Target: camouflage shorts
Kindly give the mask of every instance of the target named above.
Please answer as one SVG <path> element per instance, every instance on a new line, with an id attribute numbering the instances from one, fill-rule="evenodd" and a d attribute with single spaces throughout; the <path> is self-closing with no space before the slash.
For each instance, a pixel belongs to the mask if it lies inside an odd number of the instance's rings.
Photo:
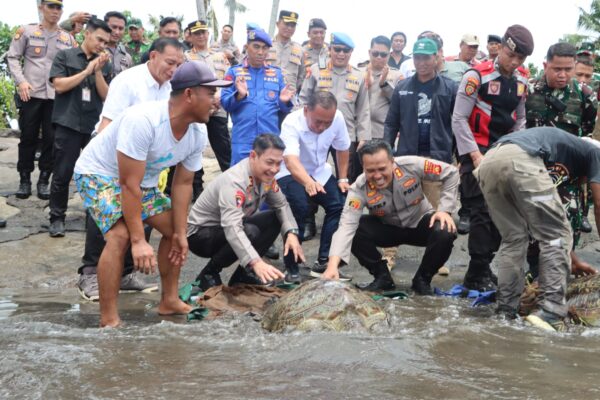
<path id="1" fill-rule="evenodd" d="M 74 178 L 76 185 L 78 191 L 83 200 L 83 204 L 93 218 L 102 233 L 106 234 L 119 219 L 123 217 L 122 211 L 121 194 L 121 188 L 117 178 L 110 177 L 99 175 L 88 175 L 74 174 Z M 162 213 L 171 209 L 171 204 L 170 199 L 156 188 L 142 188 L 142 220 Z"/>

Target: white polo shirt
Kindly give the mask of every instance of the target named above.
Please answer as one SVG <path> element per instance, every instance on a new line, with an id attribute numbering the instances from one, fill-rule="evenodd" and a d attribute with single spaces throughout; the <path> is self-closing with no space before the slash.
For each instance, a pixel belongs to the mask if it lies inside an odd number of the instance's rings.
<path id="1" fill-rule="evenodd" d="M 204 124 L 194 123 L 190 124 L 185 134 L 180 140 L 176 140 L 172 133 L 168 109 L 168 99 L 158 102 L 148 102 L 133 106 L 124 111 L 119 117 L 108 125 L 101 134 L 93 138 L 83 150 L 75 165 L 74 172 L 80 174 L 86 174 L 99 175 L 118 178 L 119 174 L 117 155 L 118 151 L 134 159 L 146 162 L 145 171 L 141 186 L 145 188 L 157 187 L 160 172 L 164 169 L 181 163 L 188 171 L 198 171 L 202 165 L 202 153 L 207 143 L 207 132 Z"/>
<path id="2" fill-rule="evenodd" d="M 289 114 L 283 122 L 280 136 L 286 146 L 283 156 L 292 155 L 298 156 L 304 168 L 310 176 L 323 186 L 332 175 L 332 170 L 331 166 L 327 161 L 330 146 L 335 150 L 344 151 L 349 149 L 351 142 L 343 115 L 338 109 L 336 112 L 332 125 L 320 134 L 314 133 L 308 129 L 303 107 Z M 284 164 L 279 172 L 276 176 L 277 180 L 291 174 Z"/>
<path id="3" fill-rule="evenodd" d="M 102 112 L 100 116 L 100 122 L 104 116 L 113 121 L 126 109 L 133 105 L 149 101 L 157 101 L 170 98 L 171 86 L 169 80 L 161 85 L 153 78 L 148 68 L 148 64 L 144 63 L 128 69 L 122 72 L 113 79 L 110 84 L 108 94 L 104 104 Z"/>

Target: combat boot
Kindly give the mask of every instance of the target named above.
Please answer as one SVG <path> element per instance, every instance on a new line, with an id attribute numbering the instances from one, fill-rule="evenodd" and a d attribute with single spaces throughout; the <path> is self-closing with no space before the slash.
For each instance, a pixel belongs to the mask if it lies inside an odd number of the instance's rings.
<path id="1" fill-rule="evenodd" d="M 222 281 L 220 275 L 220 271 L 215 270 L 208 265 L 200 272 L 200 274 L 196 277 L 196 281 L 200 282 L 199 288 L 204 292 L 205 291 L 212 287 L 222 285 Z"/>
<path id="2" fill-rule="evenodd" d="M 228 282 L 228 286 L 233 286 L 238 284 L 259 285 L 264 285 L 262 281 L 251 271 L 247 270 L 240 265 L 236 269 Z"/>
<path id="3" fill-rule="evenodd" d="M 375 278 L 370 284 L 358 284 L 357 287 L 362 290 L 374 292 L 387 291 L 394 290 L 396 287 L 390 272 L 385 261 L 382 260 L 378 263 L 370 266 L 366 266 L 369 271 Z"/>
<path id="4" fill-rule="evenodd" d="M 37 195 L 39 199 L 46 200 L 50 199 L 50 186 L 49 181 L 51 173 L 50 171 L 41 171 L 39 177 L 37 184 Z"/>
<path id="5" fill-rule="evenodd" d="M 303 241 L 308 241 L 312 239 L 316 236 L 317 230 L 316 225 L 315 214 L 311 213 L 305 218 L 305 223 Z"/>
<path id="6" fill-rule="evenodd" d="M 466 288 L 470 290 L 475 290 L 483 292 L 497 289 L 497 278 L 488 265 L 476 265 L 471 263 L 464 278 L 463 285 Z"/>
<path id="7" fill-rule="evenodd" d="M 431 283 L 433 276 L 437 273 L 437 269 L 421 264 L 414 277 L 413 278 L 411 288 L 417 295 L 433 295 L 433 291 L 431 287 Z"/>
<path id="8" fill-rule="evenodd" d="M 30 173 L 28 172 L 20 172 L 20 183 L 19 188 L 15 195 L 16 195 L 17 198 L 23 199 L 27 199 L 31 194 L 31 184 Z"/>

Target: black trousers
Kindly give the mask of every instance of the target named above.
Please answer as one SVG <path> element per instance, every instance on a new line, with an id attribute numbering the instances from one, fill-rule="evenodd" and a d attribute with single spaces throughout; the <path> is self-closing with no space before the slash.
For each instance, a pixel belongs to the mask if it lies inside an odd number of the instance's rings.
<path id="1" fill-rule="evenodd" d="M 100 230 L 97 226 L 93 218 L 86 212 L 86 237 L 84 250 L 84 254 L 82 258 L 82 265 L 78 270 L 78 274 L 96 274 L 96 271 L 99 260 L 106 243 Z M 130 246 L 125 254 L 123 276 L 132 273 L 134 270 L 131 249 Z M 151 227 L 145 225 L 145 237 L 148 242 L 150 239 Z"/>
<path id="2" fill-rule="evenodd" d="M 50 190 L 50 221 L 60 220 L 64 221 L 68 203 L 69 193 L 69 185 L 73 175 L 74 167 L 82 149 L 89 143 L 90 138 L 90 134 L 84 134 L 61 125 L 56 125 L 54 139 L 54 155 L 55 159 Z"/>
<path id="3" fill-rule="evenodd" d="M 18 157 L 17 168 L 18 172 L 31 173 L 34 169 L 34 161 L 39 139 L 40 126 L 42 130 L 42 149 L 38 164 L 39 170 L 50 172 L 53 168 L 53 152 L 54 130 L 51 122 L 54 100 L 31 98 L 28 102 L 22 102 L 19 113 L 19 124 L 21 132 L 20 141 L 18 147 Z"/>
<path id="4" fill-rule="evenodd" d="M 225 268 L 239 259 L 226 239 L 224 229 L 220 226 L 202 227 L 195 233 L 188 237 L 188 244 L 191 251 L 196 255 L 205 258 L 211 258 L 204 269 L 218 274 Z M 245 219 L 243 223 L 245 233 L 255 249 L 261 257 L 273 243 L 277 237 L 281 229 L 281 225 L 274 210 L 267 210 L 255 214 Z"/>
<path id="5" fill-rule="evenodd" d="M 363 215 L 360 219 L 359 225 L 352 243 L 352 252 L 361 264 L 371 271 L 371 267 L 382 262 L 382 256 L 377 247 L 395 247 L 402 244 L 417 246 L 426 248 L 417 273 L 425 278 L 430 279 L 436 274 L 438 270 L 448 259 L 451 253 L 456 234 L 440 228 L 439 222 L 435 223 L 433 227 L 429 227 L 430 219 L 432 214 L 426 214 L 415 228 L 408 228 L 384 224 L 379 216 Z"/>
<path id="6" fill-rule="evenodd" d="M 486 276 L 491 273 L 490 265 L 501 243 L 501 236 L 493 222 L 488 212 L 487 205 L 481 192 L 477 181 L 471 172 L 465 172 L 461 174 L 461 180 L 460 184 L 465 197 L 465 201 L 470 211 L 470 233 L 468 239 L 468 247 L 470 258 L 469 266 L 464 279 L 475 279 Z"/>

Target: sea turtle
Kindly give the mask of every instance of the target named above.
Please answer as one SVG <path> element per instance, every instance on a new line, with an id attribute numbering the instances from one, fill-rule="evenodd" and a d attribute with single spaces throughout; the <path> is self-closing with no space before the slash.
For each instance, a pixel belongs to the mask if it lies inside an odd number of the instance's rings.
<path id="1" fill-rule="evenodd" d="M 387 315 L 377 302 L 367 295 L 349 284 L 338 281 L 324 280 L 319 279 L 306 282 L 288 293 L 273 304 L 265 311 L 262 321 L 262 327 L 267 330 L 275 332 L 294 329 L 306 331 L 313 330 L 345 331 L 350 330 L 371 330 L 377 326 L 388 326 Z"/>
<path id="2" fill-rule="evenodd" d="M 569 318 L 573 323 L 588 326 L 600 327 L 600 274 L 587 276 L 576 278 L 570 281 L 567 288 L 566 298 L 569 311 Z M 524 292 L 521 297 L 520 312 L 523 315 L 527 315 L 537 307 L 537 297 L 539 294 L 539 288 L 536 281 L 526 287 Z"/>

